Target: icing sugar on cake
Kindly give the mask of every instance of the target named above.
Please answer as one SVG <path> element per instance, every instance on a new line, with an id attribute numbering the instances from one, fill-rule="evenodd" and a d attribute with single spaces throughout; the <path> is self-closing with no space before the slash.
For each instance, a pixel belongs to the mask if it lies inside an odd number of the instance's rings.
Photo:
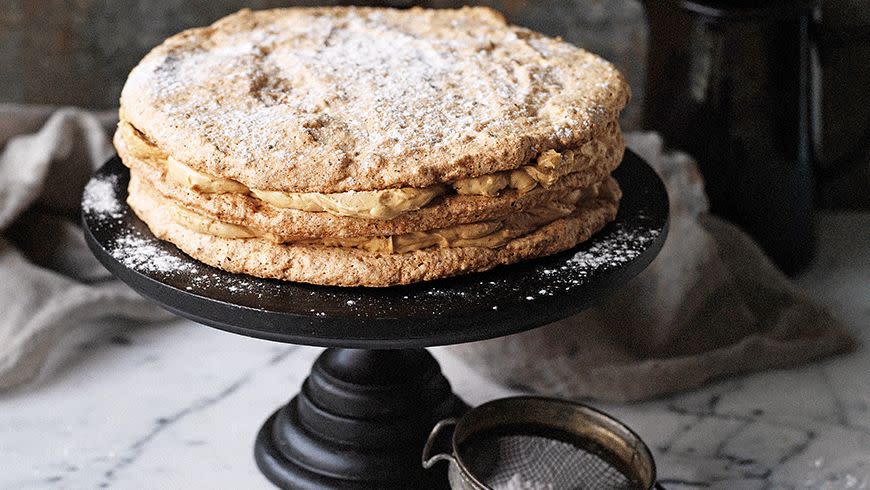
<path id="1" fill-rule="evenodd" d="M 628 89 L 619 73 L 606 61 L 560 40 L 507 24 L 500 15 L 488 9 L 438 10 L 333 9 L 326 8 L 239 12 L 209 27 L 184 32 L 155 49 L 132 72 L 122 96 L 123 115 L 176 157 L 202 170 L 261 188 L 321 192 L 379 189 L 404 185 L 422 187 L 466 176 L 514 168 L 525 164 L 536 152 L 579 144 L 615 118 L 628 99 Z"/>
<path id="2" fill-rule="evenodd" d="M 134 233 L 123 235 L 116 240 L 110 252 L 113 257 L 129 268 L 144 272 L 179 273 L 196 271 L 196 267 L 178 255 L 167 252 L 160 243 L 150 237 L 144 237 Z"/>

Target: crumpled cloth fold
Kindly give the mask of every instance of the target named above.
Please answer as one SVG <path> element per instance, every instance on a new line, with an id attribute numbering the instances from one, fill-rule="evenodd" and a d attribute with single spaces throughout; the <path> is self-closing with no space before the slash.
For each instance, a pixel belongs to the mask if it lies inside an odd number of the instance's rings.
<path id="1" fill-rule="evenodd" d="M 749 238 L 734 227 L 708 215 L 703 186 L 694 163 L 686 155 L 663 152 L 657 135 L 639 132 L 629 136 L 630 146 L 649 161 L 664 178 L 671 197 L 671 230 L 662 253 L 645 272 L 604 303 L 573 317 L 524 334 L 450 348 L 469 364 L 501 382 L 542 393 L 566 397 L 633 400 L 696 387 L 713 378 L 774 367 L 790 366 L 849 349 L 854 343 L 838 323 L 779 274 Z M 139 323 L 171 319 L 170 315 L 113 278 L 89 252 L 78 224 L 81 193 L 91 174 L 114 153 L 108 137 L 116 121 L 114 113 L 95 114 L 81 110 L 0 104 L 0 323 L 0 390 L 30 382 L 39 375 L 50 356 L 74 330 L 106 320 Z"/>
<path id="2" fill-rule="evenodd" d="M 91 174 L 114 153 L 107 135 L 114 123 L 114 115 L 99 115 L 80 110 L 7 105 L 0 106 L 0 273 L 0 390 L 21 385 L 36 378 L 57 346 L 76 329 L 106 319 L 140 322 L 171 318 L 167 314 L 112 277 L 90 253 L 78 224 L 82 191 Z"/>

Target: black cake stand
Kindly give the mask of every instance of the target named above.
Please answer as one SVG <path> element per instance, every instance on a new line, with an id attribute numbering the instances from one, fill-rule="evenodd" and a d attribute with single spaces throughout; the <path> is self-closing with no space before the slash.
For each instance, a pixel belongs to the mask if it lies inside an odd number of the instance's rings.
<path id="1" fill-rule="evenodd" d="M 168 310 L 200 323 L 238 334 L 281 342 L 328 347 L 317 360 L 300 393 L 266 420 L 255 441 L 255 459 L 268 480 L 283 488 L 420 488 L 442 486 L 420 468 L 420 454 L 426 435 L 437 420 L 460 413 L 467 407 L 452 392 L 435 359 L 423 348 L 493 338 L 520 332 L 573 315 L 623 285 L 651 262 L 664 243 L 668 220 L 667 192 L 652 168 L 629 151 L 615 174 L 625 194 L 616 220 L 583 245 L 557 255 L 461 277 L 408 286 L 385 288 L 337 288 L 267 280 L 224 272 L 195 261 L 170 244 L 156 239 L 125 203 L 129 173 L 116 157 L 96 172 L 84 195 L 83 218 L 86 239 L 97 258 L 118 278 Z"/>

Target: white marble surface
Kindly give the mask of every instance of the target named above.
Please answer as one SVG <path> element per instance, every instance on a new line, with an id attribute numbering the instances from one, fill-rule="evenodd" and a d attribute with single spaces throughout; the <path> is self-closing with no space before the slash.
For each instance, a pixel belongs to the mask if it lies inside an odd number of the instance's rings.
<path id="1" fill-rule="evenodd" d="M 256 468 L 251 455 L 254 434 L 265 418 L 297 390 L 319 350 L 281 345 L 235 336 L 183 321 L 159 327 L 109 326 L 99 340 L 77 341 L 76 354 L 65 359 L 50 377 L 26 389 L 0 395 L 0 489 L 61 488 L 270 488 Z M 669 488 L 870 488 L 870 349 L 862 347 L 857 352 L 797 369 L 768 372 L 720 382 L 698 391 L 634 405 L 599 405 L 637 430 L 655 453 L 661 480 Z M 826 216 L 820 221 L 821 248 L 818 260 L 798 281 L 832 309 L 866 345 L 870 345 L 870 214 Z M 433 349 L 455 390 L 472 405 L 512 393 L 475 375 L 444 352 Z"/>

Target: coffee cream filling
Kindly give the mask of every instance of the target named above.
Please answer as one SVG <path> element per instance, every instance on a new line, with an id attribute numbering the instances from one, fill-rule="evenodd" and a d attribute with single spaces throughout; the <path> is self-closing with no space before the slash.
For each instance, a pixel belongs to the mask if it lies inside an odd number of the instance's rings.
<path id="1" fill-rule="evenodd" d="M 120 136 L 132 156 L 165 166 L 169 178 L 195 191 L 208 194 L 234 193 L 251 195 L 276 207 L 312 212 L 327 212 L 334 215 L 372 219 L 391 219 L 403 213 L 417 210 L 427 205 L 435 198 L 452 190 L 459 194 L 470 195 L 496 196 L 506 189 L 515 189 L 521 193 L 529 192 L 537 186 L 550 187 L 564 176 L 581 170 L 592 163 L 607 158 L 608 146 L 600 140 L 593 139 L 577 149 L 560 152 L 549 150 L 538 156 L 534 164 L 507 171 L 503 171 L 472 178 L 461 179 L 449 185 L 440 185 L 424 188 L 404 188 L 369 191 L 350 191 L 338 193 L 297 193 L 252 189 L 236 181 L 206 174 L 194 169 L 165 153 L 136 128 L 122 120 L 119 125 Z"/>
<path id="2" fill-rule="evenodd" d="M 478 247 L 489 248 L 499 248 L 516 238 L 530 233 L 558 219 L 573 214 L 580 202 L 598 196 L 602 184 L 598 183 L 586 189 L 574 191 L 561 200 L 549 202 L 524 212 L 511 215 L 503 219 L 456 225 L 440 229 L 389 236 L 373 237 L 320 238 L 295 241 L 285 241 L 272 234 L 258 232 L 245 226 L 222 222 L 202 215 L 183 207 L 164 197 L 160 197 L 171 212 L 172 220 L 181 226 L 199 233 L 230 239 L 262 238 L 273 242 L 293 245 L 356 248 L 378 253 L 398 254 L 431 248 Z"/>

